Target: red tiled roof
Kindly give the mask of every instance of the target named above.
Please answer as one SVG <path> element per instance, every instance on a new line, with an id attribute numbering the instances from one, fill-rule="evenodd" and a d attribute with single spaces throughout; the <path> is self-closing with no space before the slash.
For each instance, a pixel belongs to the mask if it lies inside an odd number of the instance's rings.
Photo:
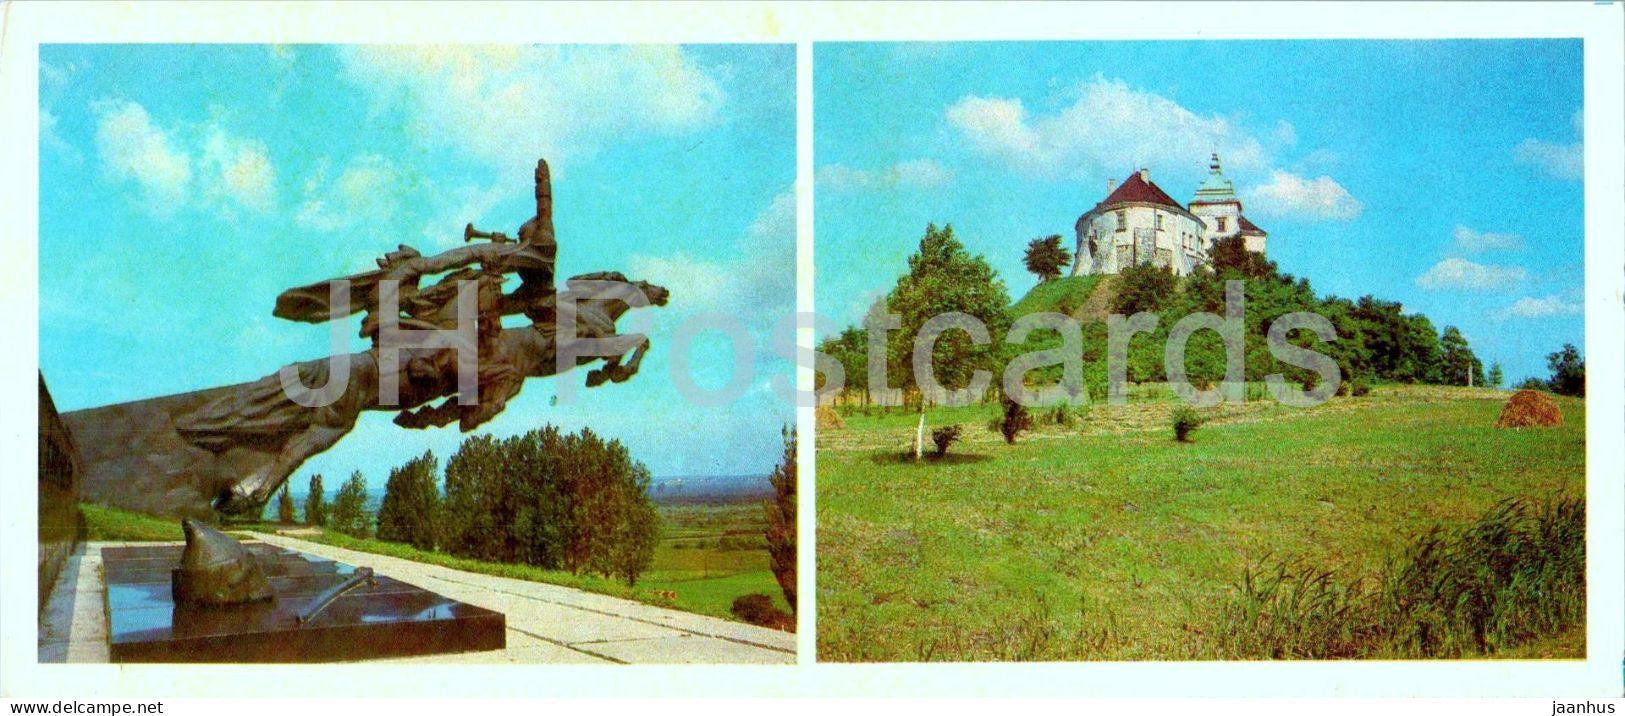
<path id="1" fill-rule="evenodd" d="M 1239 229 L 1240 233 L 1252 233 L 1265 234 L 1265 232 L 1250 221 L 1243 215 L 1239 217 Z"/>
<path id="2" fill-rule="evenodd" d="M 1140 202 L 1158 204 L 1184 210 L 1185 207 L 1173 199 L 1154 183 L 1142 179 L 1139 172 L 1134 172 L 1096 207 L 1099 208 L 1122 202 Z"/>

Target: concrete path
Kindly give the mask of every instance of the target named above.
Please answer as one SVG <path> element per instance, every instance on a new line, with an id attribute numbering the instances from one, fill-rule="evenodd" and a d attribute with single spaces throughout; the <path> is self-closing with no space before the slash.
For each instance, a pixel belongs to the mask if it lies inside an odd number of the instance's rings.
<path id="1" fill-rule="evenodd" d="M 507 648 L 501 651 L 415 657 L 388 661 L 411 663 L 615 663 L 678 664 L 701 663 L 795 663 L 796 638 L 792 634 L 553 585 L 472 573 L 380 555 L 353 551 L 277 535 L 255 535 L 264 542 L 357 566 L 371 566 L 380 574 L 481 607 L 501 612 L 506 616 Z M 106 618 L 102 603 L 101 548 L 116 543 L 90 543 L 67 564 L 52 596 L 40 634 L 40 661 L 107 661 Z"/>
<path id="2" fill-rule="evenodd" d="M 105 587 L 100 552 L 102 546 L 122 546 L 123 543 L 83 543 L 66 561 L 48 599 L 39 627 L 39 662 L 44 663 L 78 662 L 83 663 L 105 663 L 109 662 L 108 629 L 104 598 Z"/>

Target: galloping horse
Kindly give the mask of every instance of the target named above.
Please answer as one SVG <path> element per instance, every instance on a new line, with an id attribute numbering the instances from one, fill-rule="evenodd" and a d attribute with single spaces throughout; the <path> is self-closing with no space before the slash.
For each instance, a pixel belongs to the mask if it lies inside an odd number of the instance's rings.
<path id="1" fill-rule="evenodd" d="M 646 335 L 618 333 L 616 323 L 632 306 L 665 306 L 670 294 L 666 288 L 608 271 L 572 277 L 567 290 L 542 311 L 565 319 L 573 315 L 573 331 L 561 332 L 557 322 L 499 329 L 491 341 L 481 341 L 478 400 L 470 405 L 454 404 L 458 384 L 453 348 L 402 350 L 401 366 L 380 366 L 378 347 L 345 356 L 348 360 L 320 359 L 289 366 L 300 376 L 290 395 L 278 372 L 237 387 L 176 420 L 176 430 L 190 443 L 218 454 L 244 448 L 270 455 L 246 476 L 219 475 L 213 506 L 224 512 L 252 511 L 260 508 L 304 461 L 330 448 L 351 431 L 363 411 L 399 411 L 395 423 L 410 428 L 440 427 L 457 420 L 465 433 L 497 415 L 522 388 L 525 378 L 550 376 L 602 360 L 604 365 L 589 372 L 586 383 L 590 388 L 607 382 L 623 382 L 635 374 L 651 343 Z M 347 364 L 345 388 L 331 404 L 308 408 L 308 396 L 329 382 L 333 366 Z M 379 380 L 381 369 L 398 373 L 399 399 L 394 405 L 382 405 Z M 559 365 L 561 335 L 575 344 L 565 354 L 577 356 L 572 365 Z M 432 372 L 405 369 L 407 364 L 442 368 Z M 443 397 L 441 404 L 413 410 Z"/>

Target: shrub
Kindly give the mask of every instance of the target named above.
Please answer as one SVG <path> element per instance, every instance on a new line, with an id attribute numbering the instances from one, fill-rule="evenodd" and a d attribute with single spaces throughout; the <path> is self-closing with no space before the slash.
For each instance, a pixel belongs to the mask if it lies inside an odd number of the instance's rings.
<path id="1" fill-rule="evenodd" d="M 741 596 L 735 599 L 731 607 L 731 613 L 742 621 L 755 625 L 788 631 L 793 631 L 793 623 L 789 614 L 778 608 L 767 594 L 756 593 Z"/>
<path id="2" fill-rule="evenodd" d="M 1172 425 L 1176 440 L 1182 442 L 1188 442 L 1190 433 L 1200 426 L 1205 421 L 1193 407 L 1186 405 L 1181 405 L 1172 412 Z"/>
<path id="3" fill-rule="evenodd" d="M 1015 444 L 1016 440 L 1020 433 L 1033 428 L 1034 420 L 1031 414 L 1024 405 L 1008 396 L 1004 396 L 1000 399 L 1002 403 L 1002 415 L 991 424 L 1000 433 L 1008 444 Z"/>
<path id="4" fill-rule="evenodd" d="M 1362 378 L 1354 378 L 1347 383 L 1351 395 L 1355 397 L 1361 397 L 1369 394 L 1371 388 L 1368 382 Z"/>
<path id="5" fill-rule="evenodd" d="M 1074 416 L 1067 406 L 1063 404 L 1053 408 L 1049 416 L 1050 421 L 1059 426 L 1068 427 L 1074 423 Z"/>
<path id="6" fill-rule="evenodd" d="M 951 444 L 961 439 L 962 429 L 958 424 L 937 428 L 932 431 L 931 438 L 936 447 L 936 456 L 941 457 L 946 455 Z"/>

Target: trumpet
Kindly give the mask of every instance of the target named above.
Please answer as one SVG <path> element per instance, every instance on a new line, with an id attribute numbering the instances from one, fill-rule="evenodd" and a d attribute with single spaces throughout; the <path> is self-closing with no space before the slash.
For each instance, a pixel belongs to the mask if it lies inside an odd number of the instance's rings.
<path id="1" fill-rule="evenodd" d="M 486 239 L 499 244 L 508 242 L 512 238 L 500 231 L 493 232 L 477 230 L 471 223 L 465 224 L 464 236 L 465 244 L 475 239 Z"/>

